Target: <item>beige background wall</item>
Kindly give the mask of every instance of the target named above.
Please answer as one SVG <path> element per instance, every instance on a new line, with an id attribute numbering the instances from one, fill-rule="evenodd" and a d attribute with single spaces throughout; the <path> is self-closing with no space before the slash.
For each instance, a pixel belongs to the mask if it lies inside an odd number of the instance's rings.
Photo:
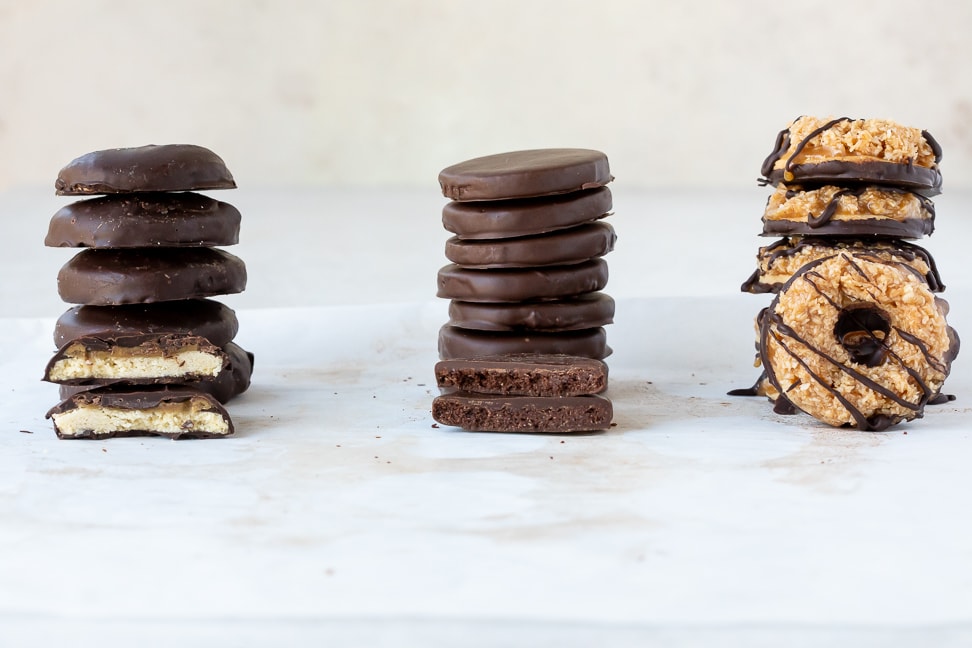
<path id="1" fill-rule="evenodd" d="M 790 1 L 486 0 L 173 0 L 157 1 L 0 0 L 0 187 L 50 184 L 60 167 L 78 154 L 101 148 L 168 142 L 192 142 L 210 146 L 226 159 L 241 185 L 359 185 L 434 186 L 439 168 L 468 157 L 517 148 L 571 145 L 607 151 L 619 183 L 634 187 L 752 186 L 777 131 L 800 113 L 886 117 L 930 130 L 945 147 L 943 170 L 947 187 L 972 187 L 972 2 L 897 0 Z"/>

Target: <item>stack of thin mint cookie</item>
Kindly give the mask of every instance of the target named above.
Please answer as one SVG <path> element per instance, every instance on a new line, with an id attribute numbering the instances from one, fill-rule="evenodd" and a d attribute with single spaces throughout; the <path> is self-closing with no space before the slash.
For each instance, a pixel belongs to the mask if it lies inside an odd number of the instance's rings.
<path id="1" fill-rule="evenodd" d="M 438 176 L 443 195 L 452 200 L 443 208 L 442 223 L 454 236 L 446 242 L 445 253 L 450 263 L 438 272 L 438 296 L 449 300 L 449 322 L 440 329 L 438 344 L 440 361 L 435 373 L 443 394 L 433 402 L 433 416 L 438 422 L 478 431 L 565 432 L 606 429 L 614 416 L 609 399 L 597 395 L 607 387 L 607 369 L 602 360 L 611 353 L 604 327 L 614 321 L 614 300 L 602 291 L 608 280 L 608 269 L 603 257 L 613 249 L 616 238 L 613 228 L 602 220 L 612 209 L 611 191 L 605 186 L 613 179 L 605 154 L 589 149 L 535 149 L 479 157 L 445 168 Z M 592 381 L 591 373 L 603 377 Z"/>
<path id="2" fill-rule="evenodd" d="M 210 297 L 244 291 L 247 275 L 242 259 L 216 248 L 237 244 L 241 217 L 236 207 L 195 192 L 237 187 L 223 160 L 207 148 L 191 145 L 150 146 L 95 151 L 76 159 L 60 170 L 55 186 L 58 196 L 98 196 L 64 206 L 52 217 L 45 242 L 46 246 L 84 248 L 62 267 L 57 278 L 60 297 L 73 306 L 57 320 L 53 337 L 58 349 L 45 369 L 44 379 L 60 385 L 61 402 L 47 413 L 59 438 L 105 438 L 117 436 L 156 435 L 172 438 L 207 438 L 233 435 L 234 425 L 223 404 L 249 387 L 254 357 L 234 342 L 239 323 L 232 309 Z"/>
<path id="3" fill-rule="evenodd" d="M 773 150 L 763 163 L 761 184 L 775 186 L 763 213 L 763 235 L 784 237 L 758 250 L 758 268 L 742 286 L 743 292 L 776 294 L 772 303 L 757 316 L 757 364 L 764 368 L 754 387 L 729 392 L 736 395 L 763 395 L 775 402 L 775 412 L 789 414 L 802 411 L 830 425 L 877 431 L 922 416 L 926 404 L 951 400 L 940 392 L 959 347 L 957 334 L 946 322 L 947 303 L 936 295 L 945 289 L 930 252 L 908 241 L 933 233 L 935 212 L 930 196 L 940 194 L 942 179 L 938 168 L 942 149 L 928 132 L 880 119 L 820 119 L 803 115 L 779 133 Z"/>

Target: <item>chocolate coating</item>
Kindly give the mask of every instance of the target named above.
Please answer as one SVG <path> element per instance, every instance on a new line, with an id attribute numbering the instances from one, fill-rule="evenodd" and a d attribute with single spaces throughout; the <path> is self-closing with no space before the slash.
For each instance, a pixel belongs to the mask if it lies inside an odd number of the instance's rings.
<path id="1" fill-rule="evenodd" d="M 478 202 L 466 202 L 450 201 L 442 208 L 442 222 L 445 229 L 453 233 L 460 239 L 485 239 L 508 238 L 546 233 L 594 221 L 608 215 L 613 205 L 611 192 L 606 186 L 589 190 L 540 198 Z"/>
<path id="2" fill-rule="evenodd" d="M 46 418 L 55 418 L 54 428 L 58 438 L 99 439 L 116 437 L 153 435 L 171 438 L 211 438 L 232 435 L 234 431 L 233 423 L 228 413 L 215 397 L 203 391 L 185 386 L 162 386 L 156 385 L 133 387 L 115 385 L 80 391 L 62 401 L 46 413 Z M 149 410 L 168 403 L 181 403 L 193 399 L 205 401 L 205 411 L 217 412 L 227 425 L 230 431 L 225 435 L 216 435 L 198 431 L 189 427 L 177 433 L 168 433 L 153 429 L 117 430 L 102 434 L 91 433 L 80 435 L 64 436 L 58 427 L 55 416 L 83 406 L 132 410 Z"/>
<path id="3" fill-rule="evenodd" d="M 222 348 L 228 360 L 228 364 L 215 378 L 200 380 L 191 384 L 193 388 L 211 395 L 224 405 L 236 396 L 243 393 L 249 388 L 254 364 L 254 355 L 235 343 L 229 343 Z M 92 385 L 59 385 L 60 400 L 66 399 L 78 393 L 92 389 Z"/>
<path id="4" fill-rule="evenodd" d="M 452 300 L 449 306 L 449 324 L 456 327 L 487 331 L 513 331 L 522 330 L 545 331 L 566 331 L 600 327 L 612 323 L 615 310 L 615 301 L 608 295 L 601 292 L 593 292 L 570 299 L 527 302 L 501 303 L 481 303 Z"/>
<path id="5" fill-rule="evenodd" d="M 500 239 L 473 241 L 452 237 L 445 244 L 445 256 L 454 263 L 465 268 L 513 268 L 573 264 L 605 255 L 613 250 L 616 239 L 615 231 L 608 223 L 599 222 L 586 224 L 545 234 L 509 239 Z"/>
<path id="6" fill-rule="evenodd" d="M 545 354 L 509 354 L 509 355 L 443 360 L 435 365 L 434 371 L 438 387 L 443 390 L 456 390 L 469 393 L 552 397 L 557 396 L 575 396 L 602 393 L 608 386 L 608 369 L 606 364 L 599 360 L 576 356 Z"/>
<path id="7" fill-rule="evenodd" d="M 86 336 L 111 338 L 142 334 L 151 335 L 195 335 L 205 338 L 218 347 L 226 346 L 238 333 L 238 320 L 234 311 L 220 302 L 206 299 L 112 306 L 74 306 L 58 317 L 54 330 L 54 342 L 57 347 L 61 347 L 70 340 Z"/>
<path id="8" fill-rule="evenodd" d="M 920 166 L 877 161 L 855 162 L 833 160 L 814 164 L 795 164 L 786 169 L 774 169 L 765 176 L 763 184 L 775 184 L 783 182 L 786 171 L 792 173 L 793 179 L 787 182 L 810 186 L 817 184 L 840 184 L 845 185 L 868 184 L 885 184 L 914 190 L 926 196 L 933 196 L 941 193 L 942 177 L 939 170 Z"/>
<path id="9" fill-rule="evenodd" d="M 601 360 L 608 356 L 612 351 L 607 344 L 605 329 L 599 328 L 561 332 L 486 332 L 467 330 L 445 325 L 440 328 L 438 343 L 439 355 L 441 360 L 521 353 L 560 354 L 585 357 Z"/>
<path id="10" fill-rule="evenodd" d="M 604 430 L 610 427 L 613 416 L 613 404 L 606 398 L 594 395 L 566 397 L 493 396 L 459 393 L 438 396 L 432 402 L 432 417 L 443 425 L 455 426 L 472 431 L 539 433 L 562 433 Z"/>
<path id="11" fill-rule="evenodd" d="M 603 289 L 608 281 L 608 266 L 602 258 L 567 266 L 553 266 L 542 268 L 471 270 L 451 264 L 441 268 L 438 274 L 438 297 L 473 302 L 514 302 L 569 297 Z"/>
<path id="12" fill-rule="evenodd" d="M 475 158 L 443 169 L 438 178 L 444 196 L 459 201 L 514 199 L 568 193 L 603 186 L 612 181 L 607 157 L 603 152 L 587 149 L 559 148 L 514 151 Z"/>
<path id="13" fill-rule="evenodd" d="M 58 291 L 64 302 L 91 305 L 112 305 L 157 302 L 200 298 L 241 292 L 246 286 L 246 270 L 242 259 L 223 251 L 209 248 L 140 248 L 123 250 L 101 249 L 87 249 L 80 252 L 62 267 L 58 275 Z"/>
<path id="14" fill-rule="evenodd" d="M 155 193 L 106 196 L 72 203 L 58 210 L 51 219 L 45 245 L 52 247 L 80 247 L 103 248 L 211 246 L 226 246 L 238 243 L 241 215 L 233 205 L 191 192 L 176 193 Z"/>
<path id="15" fill-rule="evenodd" d="M 92 152 L 77 158 L 61 169 L 55 184 L 56 194 L 61 195 L 84 195 L 141 192 L 188 191 L 235 188 L 236 184 L 224 161 L 212 151 L 198 145 L 172 144 L 110 149 Z"/>

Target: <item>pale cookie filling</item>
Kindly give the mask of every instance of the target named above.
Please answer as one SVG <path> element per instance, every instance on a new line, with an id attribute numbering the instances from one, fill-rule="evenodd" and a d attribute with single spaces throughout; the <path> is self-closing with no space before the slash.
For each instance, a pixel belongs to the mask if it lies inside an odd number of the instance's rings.
<path id="1" fill-rule="evenodd" d="M 55 382 L 79 379 L 138 379 L 143 378 L 195 376 L 200 377 L 214 377 L 222 370 L 223 359 L 217 355 L 200 351 L 194 348 L 186 348 L 172 355 L 146 355 L 134 353 L 129 349 L 117 346 L 109 351 L 87 351 L 82 344 L 74 344 L 66 350 L 67 357 L 54 363 L 50 373 L 50 380 Z"/>
<path id="2" fill-rule="evenodd" d="M 129 409 L 86 405 L 51 416 L 62 436 L 105 435 L 128 431 L 148 431 L 171 435 L 188 434 L 227 435 L 230 431 L 228 423 L 219 413 L 203 410 L 209 403 L 200 399 L 193 399 L 177 403 L 164 403 L 150 409 Z"/>
<path id="3" fill-rule="evenodd" d="M 915 193 L 885 190 L 870 186 L 859 195 L 846 192 L 846 188 L 829 186 L 807 191 L 790 189 L 780 184 L 768 199 L 763 218 L 767 221 L 787 221 L 806 222 L 812 217 L 818 217 L 826 211 L 836 197 L 836 208 L 830 221 L 848 221 L 868 219 L 890 219 L 900 222 L 917 219 L 924 220 L 932 217 Z"/>
<path id="4" fill-rule="evenodd" d="M 840 121 L 812 138 L 791 162 L 795 164 L 812 164 L 828 160 L 877 161 L 904 164 L 912 163 L 923 167 L 932 168 L 936 166 L 935 153 L 918 128 L 904 126 L 893 121 L 884 119 L 859 119 Z M 804 115 L 788 126 L 790 146 L 775 163 L 774 168 L 783 169 L 801 142 L 815 130 L 826 125 L 830 118 L 823 119 Z"/>

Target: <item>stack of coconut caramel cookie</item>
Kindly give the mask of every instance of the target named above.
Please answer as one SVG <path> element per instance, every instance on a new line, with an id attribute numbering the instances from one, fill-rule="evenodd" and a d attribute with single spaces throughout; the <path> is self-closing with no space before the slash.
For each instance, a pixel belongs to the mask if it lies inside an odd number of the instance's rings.
<path id="1" fill-rule="evenodd" d="M 438 296 L 449 300 L 449 322 L 440 329 L 438 345 L 441 362 L 436 369 L 438 384 L 446 392 L 433 402 L 433 416 L 438 422 L 474 430 L 560 432 L 603 429 L 610 425 L 612 412 L 608 399 L 595 395 L 607 388 L 607 370 L 602 360 L 610 354 L 604 326 L 613 322 L 615 303 L 603 290 L 609 277 L 604 256 L 613 249 L 616 237 L 613 228 L 602 220 L 612 210 L 612 194 L 606 186 L 613 178 L 605 154 L 589 149 L 533 149 L 480 157 L 448 167 L 438 175 L 442 193 L 452 200 L 443 208 L 442 223 L 453 236 L 446 242 L 445 253 L 450 263 L 438 272 Z"/>
<path id="2" fill-rule="evenodd" d="M 58 319 L 53 336 L 58 349 L 46 367 L 44 379 L 60 385 L 62 401 L 48 413 L 60 438 L 105 438 L 114 436 L 155 435 L 173 438 L 223 437 L 233 433 L 233 422 L 222 404 L 249 387 L 254 357 L 233 342 L 239 326 L 233 310 L 209 297 L 242 292 L 246 283 L 246 269 L 241 259 L 217 248 L 237 244 L 241 217 L 237 208 L 195 192 L 203 190 L 236 188 L 235 181 L 221 158 L 206 148 L 190 145 L 166 145 L 96 151 L 76 159 L 61 170 L 56 181 L 56 193 L 67 196 L 96 196 L 64 206 L 52 217 L 45 243 L 49 246 L 83 248 L 58 273 L 58 291 L 63 300 L 74 305 Z"/>
<path id="3" fill-rule="evenodd" d="M 779 133 L 774 149 L 763 164 L 761 183 L 775 187 L 763 214 L 763 235 L 783 237 L 758 251 L 756 272 L 741 286 L 744 292 L 776 294 L 774 300 L 757 316 L 757 362 L 764 370 L 754 387 L 731 393 L 768 396 L 779 413 L 802 411 L 830 425 L 877 431 L 922 416 L 926 404 L 946 399 L 940 392 L 958 350 L 958 337 L 946 321 L 947 303 L 936 295 L 945 289 L 930 253 L 909 241 L 933 233 L 935 212 L 931 197 L 941 192 L 940 147 L 928 132 L 886 120 L 844 118 L 827 120 L 803 116 Z"/>

